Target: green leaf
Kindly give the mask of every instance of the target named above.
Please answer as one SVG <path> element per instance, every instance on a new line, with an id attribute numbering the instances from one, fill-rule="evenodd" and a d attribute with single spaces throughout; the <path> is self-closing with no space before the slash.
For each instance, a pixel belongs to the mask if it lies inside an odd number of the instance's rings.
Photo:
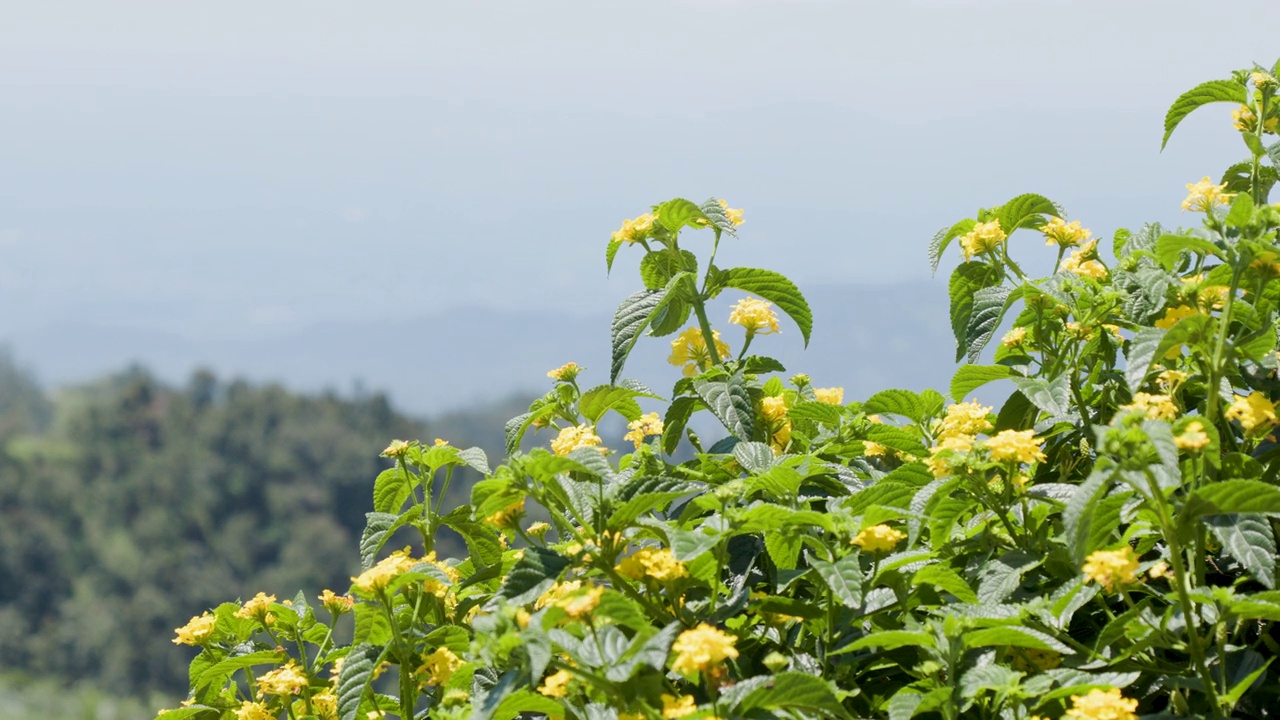
<path id="1" fill-rule="evenodd" d="M 696 222 L 700 219 L 710 222 L 706 215 L 698 205 L 684 198 L 676 198 L 657 205 L 653 209 L 653 213 L 658 221 L 672 233 L 676 233 L 683 227 L 688 226 L 698 228 L 705 227 L 700 223 Z"/>
<path id="2" fill-rule="evenodd" d="M 1137 392 L 1143 385 L 1148 371 L 1164 338 L 1166 331 L 1162 329 L 1153 327 L 1145 327 L 1138 330 L 1129 341 L 1127 346 L 1125 376 L 1127 385 L 1132 392 Z"/>
<path id="3" fill-rule="evenodd" d="M 852 553 L 834 562 L 829 562 L 816 557 L 809 557 L 809 563 L 832 591 L 835 598 L 848 608 L 857 608 L 863 603 L 862 574 L 857 553 Z"/>
<path id="4" fill-rule="evenodd" d="M 1074 650 L 1069 646 L 1047 634 L 1030 628 L 1023 627 L 1001 626 L 972 631 L 964 635 L 964 643 L 971 648 L 993 646 L 1006 646 L 1030 648 L 1067 654 L 1074 654 Z"/>
<path id="5" fill-rule="evenodd" d="M 210 717 L 218 717 L 221 713 L 215 708 L 204 705 L 194 705 L 176 709 L 166 710 L 160 713 L 154 720 L 195 720 L 206 715 Z"/>
<path id="6" fill-rule="evenodd" d="M 682 329 L 685 325 L 692 311 L 692 305 L 680 296 L 672 295 L 667 300 L 655 313 L 649 327 L 647 334 L 652 337 L 662 337 L 670 335 Z"/>
<path id="7" fill-rule="evenodd" d="M 1228 227 L 1239 228 L 1244 228 L 1252 221 L 1256 209 L 1250 194 L 1240 193 L 1232 200 L 1228 214 L 1225 221 Z M 1257 153 L 1261 155 L 1264 151 L 1260 146 Z M 1245 138 L 1254 136 L 1246 134 Z"/>
<path id="8" fill-rule="evenodd" d="M 975 363 L 1000 324 L 1009 306 L 1016 298 L 1021 296 L 1020 290 L 1011 290 L 1003 284 L 979 289 L 974 293 L 971 313 L 964 340 L 969 361 Z"/>
<path id="9" fill-rule="evenodd" d="M 453 513 L 442 518 L 443 524 L 461 535 L 475 564 L 480 567 L 486 566 L 501 562 L 503 551 L 491 528 L 484 524 L 471 521 L 469 508 L 460 508 Z"/>
<path id="10" fill-rule="evenodd" d="M 647 253 L 642 259 L 640 266 L 640 272 L 641 278 L 647 289 L 656 290 L 665 287 L 672 277 L 681 272 L 696 272 L 697 266 L 697 260 L 693 253 L 686 250 L 678 250 L 664 248 Z"/>
<path id="11" fill-rule="evenodd" d="M 979 262 L 965 262 L 954 269 L 949 282 L 950 311 L 953 333 L 957 343 L 956 362 L 963 358 L 967 349 L 966 338 L 974 303 L 974 296 L 980 289 L 997 285 L 1001 282 L 1003 276 L 996 268 L 988 264 Z"/>
<path id="12" fill-rule="evenodd" d="M 641 410 L 634 398 L 639 397 L 656 398 L 653 394 L 640 392 L 630 388 L 613 385 L 601 385 L 584 392 L 578 402 L 578 409 L 584 418 L 593 424 L 597 424 L 606 412 L 613 409 L 629 421 L 634 421 L 640 418 Z"/>
<path id="13" fill-rule="evenodd" d="M 675 398 L 667 410 L 664 420 L 664 433 L 662 439 L 663 451 L 669 455 L 674 453 L 679 444 L 685 428 L 694 410 L 699 403 L 695 398 L 683 396 Z"/>
<path id="14" fill-rule="evenodd" d="M 793 420 L 809 420 L 824 426 L 838 427 L 844 414 L 841 406 L 821 402 L 809 401 L 803 401 L 788 409 L 787 417 Z"/>
<path id="15" fill-rule="evenodd" d="M 1015 385 L 1036 407 L 1054 417 L 1067 414 L 1071 408 L 1069 382 L 1067 376 L 1064 374 L 1049 380 L 1039 378 L 1016 378 L 1012 380 Z"/>
<path id="16" fill-rule="evenodd" d="M 762 298 L 774 303 L 796 323 L 806 346 L 809 342 L 813 322 L 811 309 L 798 287 L 783 275 L 768 270 L 749 268 L 735 268 L 724 271 L 723 279 L 724 285 L 758 295 Z"/>
<path id="17" fill-rule="evenodd" d="M 1095 515 L 1094 511 L 1098 503 L 1105 495 L 1111 483 L 1111 470 L 1096 469 L 1084 482 L 1080 484 L 1064 508 L 1062 516 L 1066 544 L 1071 553 L 1075 565 L 1081 565 L 1090 550 L 1089 546 Z"/>
<path id="18" fill-rule="evenodd" d="M 1264 516 L 1248 514 L 1227 514 L 1207 517 L 1205 521 L 1227 555 L 1239 562 L 1254 579 L 1269 589 L 1275 589 L 1277 548 L 1270 521 Z"/>
<path id="19" fill-rule="evenodd" d="M 397 529 L 408 524 L 421 515 L 422 508 L 421 503 L 407 509 L 398 516 L 390 513 L 366 513 L 366 526 L 362 534 L 359 549 L 362 565 L 362 569 L 368 569 L 373 565 L 377 555 L 387 540 Z"/>
<path id="20" fill-rule="evenodd" d="M 553 404 L 547 404 L 533 411 L 516 416 L 507 422 L 504 427 L 505 449 L 508 455 L 515 453 L 518 449 L 525 433 L 535 421 L 553 416 L 557 407 Z"/>
<path id="21" fill-rule="evenodd" d="M 194 685 L 194 689 L 200 689 L 214 684 L 219 685 L 225 683 L 228 678 L 237 671 L 257 665 L 268 664 L 279 664 L 283 658 L 282 654 L 272 650 L 268 650 L 229 656 L 213 665 L 200 674 Z"/>
<path id="22" fill-rule="evenodd" d="M 933 564 L 924 567 L 916 571 L 912 577 L 911 586 L 926 585 L 931 586 L 947 592 L 953 595 L 962 602 L 971 603 L 978 603 L 978 596 L 970 586 L 956 571 L 941 565 Z"/>
<path id="23" fill-rule="evenodd" d="M 1063 210 L 1045 197 L 1032 193 L 1018 195 L 1000 207 L 998 213 L 1001 229 L 1008 235 L 1020 228 L 1038 228 L 1043 221 L 1043 215 L 1060 216 L 1064 214 Z"/>
<path id="24" fill-rule="evenodd" d="M 1043 556 L 1037 557 L 1023 551 L 1011 551 L 1005 553 L 995 560 L 987 562 L 983 567 L 979 577 L 979 586 L 977 593 L 980 603 L 992 605 L 1004 602 L 1021 584 L 1022 575 L 1029 570 L 1041 564 L 1044 560 Z"/>
<path id="25" fill-rule="evenodd" d="M 774 465 L 775 457 L 771 448 L 768 444 L 757 442 L 740 442 L 733 448 L 733 455 L 740 465 L 750 473 L 756 475 L 766 472 Z"/>
<path id="26" fill-rule="evenodd" d="M 1002 365 L 991 366 L 971 365 L 960 366 L 953 377 L 950 386 L 951 395 L 954 401 L 958 403 L 962 402 L 976 389 L 991 382 L 1020 376 L 1010 368 Z"/>
<path id="27" fill-rule="evenodd" d="M 672 478 L 655 478 L 645 483 L 646 490 L 630 496 L 609 518 L 608 525 L 612 528 L 621 528 L 630 524 L 637 518 L 656 509 L 668 507 L 672 501 L 701 489 L 700 485 L 676 480 Z"/>
<path id="28" fill-rule="evenodd" d="M 936 648 L 936 641 L 932 635 L 924 632 L 895 630 L 874 632 L 840 648 L 840 652 L 848 652 L 873 647 L 878 647 L 886 651 L 903 647 Z"/>
<path id="29" fill-rule="evenodd" d="M 1160 236 L 1157 241 L 1154 252 L 1161 265 L 1167 270 L 1176 270 L 1183 253 L 1188 251 L 1214 257 L 1222 257 L 1222 251 L 1211 241 L 1201 238 L 1178 235 L 1165 234 Z"/>
<path id="30" fill-rule="evenodd" d="M 919 395 L 911 391 L 902 389 L 891 389 L 878 392 L 871 396 L 863 405 L 862 410 L 868 414 L 891 414 L 907 418 L 918 423 L 922 421 L 925 415 L 924 403 Z"/>
<path id="31" fill-rule="evenodd" d="M 618 251 L 623 243 L 622 239 L 612 239 L 611 237 L 606 249 L 606 254 L 607 274 L 611 272 L 612 265 Z"/>
<path id="32" fill-rule="evenodd" d="M 719 199 L 713 197 L 705 201 L 699 206 L 705 217 L 709 220 L 711 225 L 718 230 L 736 238 L 736 229 L 733 223 L 728 217 L 725 207 L 721 205 Z"/>
<path id="33" fill-rule="evenodd" d="M 712 412 L 732 435 L 741 440 L 751 440 L 754 430 L 754 415 L 751 400 L 741 373 L 737 373 L 726 380 L 694 380 L 694 390 Z"/>
<path id="34" fill-rule="evenodd" d="M 1195 491 L 1189 496 L 1181 511 L 1182 518 L 1196 518 L 1213 515 L 1251 513 L 1280 516 L 1280 488 L 1261 481 L 1253 480 L 1224 480 L 1207 485 Z"/>
<path id="35" fill-rule="evenodd" d="M 879 424 L 873 424 L 865 430 L 867 439 L 889 448 L 918 457 L 928 456 L 928 452 L 918 437 L 903 429 L 889 425 Z"/>
<path id="36" fill-rule="evenodd" d="M 500 720 L 514 718 L 524 713 L 535 713 L 558 719 L 565 717 L 565 706 L 560 702 L 523 688 L 505 696 L 494 711 L 491 717 Z"/>
<path id="37" fill-rule="evenodd" d="M 411 493 L 415 480 L 403 466 L 398 465 L 383 471 L 375 478 L 373 497 L 374 512 L 393 513 L 398 512 Z"/>
<path id="38" fill-rule="evenodd" d="M 570 560 L 549 549 L 534 546 L 525 549 L 524 554 L 505 579 L 500 591 L 500 595 L 516 605 L 532 602 L 553 584 L 563 570 L 571 564 Z"/>
<path id="39" fill-rule="evenodd" d="M 1155 358 L 1164 359 L 1169 352 L 1184 345 L 1189 346 L 1194 350 L 1207 348 L 1212 340 L 1216 326 L 1216 319 L 1204 314 L 1198 313 L 1181 318 L 1175 325 L 1166 332 L 1155 352 Z"/>
<path id="40" fill-rule="evenodd" d="M 693 276 L 688 273 L 679 273 L 672 277 L 665 289 L 640 291 L 629 296 L 620 304 L 611 323 L 612 353 L 610 383 L 615 385 L 624 365 L 640 334 L 651 322 L 678 284 Z"/>
<path id="41" fill-rule="evenodd" d="M 1038 415 L 1038 410 L 1026 397 L 1022 392 L 1016 390 L 1006 400 L 998 412 L 993 432 L 997 433 L 1007 429 L 1017 430 L 1021 431 L 1032 428 Z"/>
<path id="42" fill-rule="evenodd" d="M 362 701 L 372 681 L 375 668 L 379 665 L 390 646 L 384 648 L 368 644 L 359 644 L 351 648 L 343 662 L 336 688 L 338 699 L 338 712 L 340 720 L 355 720 L 361 707 Z"/>
<path id="43" fill-rule="evenodd" d="M 931 268 L 931 272 L 935 275 L 942 256 L 950 242 L 956 238 L 965 235 L 975 227 L 976 223 L 975 219 L 965 219 L 958 222 L 949 228 L 943 228 L 936 233 L 929 245 L 929 257 Z"/>
<path id="44" fill-rule="evenodd" d="M 1180 122 L 1190 113 L 1203 105 L 1215 102 L 1228 102 L 1242 105 L 1247 102 L 1247 91 L 1239 82 L 1228 80 L 1215 80 L 1201 84 L 1182 94 L 1167 111 L 1164 123 L 1164 134 L 1161 145 L 1161 151 L 1166 145 L 1168 140 Z"/>
<path id="45" fill-rule="evenodd" d="M 383 645 L 391 639 L 392 631 L 386 615 L 379 604 L 371 603 L 357 603 L 353 609 L 354 621 L 353 643 L 369 643 L 375 645 Z"/>
<path id="46" fill-rule="evenodd" d="M 798 709 L 842 720 L 851 720 L 851 716 L 844 710 L 830 683 L 816 676 L 799 672 L 783 672 L 775 675 L 762 687 L 756 689 L 744 697 L 736 706 L 737 713 L 749 715 L 749 711 L 757 709 L 765 710 Z"/>

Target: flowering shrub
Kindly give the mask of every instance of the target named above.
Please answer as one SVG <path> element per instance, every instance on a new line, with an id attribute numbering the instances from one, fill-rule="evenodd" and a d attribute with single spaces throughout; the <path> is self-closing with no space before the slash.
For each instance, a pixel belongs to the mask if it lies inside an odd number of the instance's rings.
<path id="1" fill-rule="evenodd" d="M 950 277 L 950 312 L 960 361 L 949 394 L 891 389 L 847 405 L 840 388 L 821 388 L 754 350 L 758 339 L 794 327 L 807 342 L 813 317 L 798 287 L 776 272 L 716 265 L 720 242 L 736 236 L 744 214 L 721 201 L 670 200 L 623 224 L 606 247 L 610 269 L 620 251 L 639 252 L 642 289 L 624 300 L 614 315 L 609 383 L 587 386 L 587 370 L 572 363 L 548 372 L 553 388 L 507 425 L 507 459 L 495 468 L 478 449 L 395 441 L 384 452 L 395 464 L 373 482 L 374 508 L 358 550 L 365 568 L 347 592 L 223 604 L 177 630 L 175 642 L 195 647 L 189 701 L 160 718 L 574 718 L 995 718 L 1276 717 L 1279 711 L 1275 517 L 1280 516 L 1277 322 L 1280 317 L 1280 206 L 1266 204 L 1280 164 L 1280 143 L 1264 144 L 1280 115 L 1274 72 L 1256 69 L 1201 85 L 1176 100 L 1165 121 L 1165 141 L 1186 114 L 1208 102 L 1235 102 L 1234 125 L 1252 155 L 1221 178 L 1191 183 L 1183 207 L 1197 227 L 1116 232 L 1107 258 L 1092 233 L 1043 196 L 1023 194 L 940 232 L 930 248 L 934 268 L 955 240 L 964 258 Z M 683 373 L 666 397 L 622 375 L 630 350 L 642 335 L 673 338 L 670 361 Z M 1014 259 L 1020 246 L 1039 237 L 1058 254 L 1049 277 L 1030 277 Z M 467 507 L 440 507 L 456 467 L 482 471 Z M 706 303 L 726 292 L 745 294 L 726 320 L 742 331 L 715 331 Z M 465 539 L 469 557 L 437 559 L 434 538 L 445 528 Z M 698 412 L 713 415 L 726 434 L 708 446 L 687 425 Z M 628 422 L 626 439 L 608 443 L 598 425 L 611 412 Z M 972 399 L 996 380 L 1013 387 L 999 406 Z M 416 533 L 423 548 L 383 552 L 396 532 Z M 977 363 L 1006 320 L 1013 326 L 992 349 L 991 365 Z M 544 510 L 547 522 L 526 522 L 526 502 Z M 544 432 L 534 450 L 521 451 L 526 434 Z M 640 400 L 663 402 L 663 413 L 643 412 Z"/>

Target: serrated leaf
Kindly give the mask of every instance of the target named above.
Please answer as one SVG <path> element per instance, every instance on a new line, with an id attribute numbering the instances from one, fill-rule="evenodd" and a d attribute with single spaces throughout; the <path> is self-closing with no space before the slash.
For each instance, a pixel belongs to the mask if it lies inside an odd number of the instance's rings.
<path id="1" fill-rule="evenodd" d="M 612 239 L 611 237 L 606 249 L 606 256 L 607 274 L 611 272 L 612 265 L 618 251 L 623 243 L 622 239 Z"/>
<path id="2" fill-rule="evenodd" d="M 657 221 L 673 233 L 686 226 L 697 228 L 705 227 L 698 220 L 709 220 L 700 207 L 691 201 L 683 198 L 676 198 L 660 204 L 653 208 L 653 213 Z"/>
<path id="3" fill-rule="evenodd" d="M 389 649 L 369 644 L 359 644 L 351 648 L 343 662 L 337 683 L 336 692 L 338 698 L 337 707 L 340 720 L 356 720 L 363 698 L 372 681 L 375 668 L 380 664 L 383 656 Z"/>
<path id="4" fill-rule="evenodd" d="M 640 276 L 648 290 L 657 290 L 665 287 L 672 277 L 681 272 L 695 272 L 697 267 L 697 260 L 693 253 L 686 250 L 678 250 L 665 248 L 649 252 L 643 257 L 640 266 Z"/>
<path id="5" fill-rule="evenodd" d="M 699 207 L 712 226 L 718 230 L 731 236 L 736 237 L 736 228 L 733 222 L 729 218 L 724 205 L 721 205 L 720 199 L 712 197 L 703 202 Z"/>
<path id="6" fill-rule="evenodd" d="M 1013 378 L 1013 383 L 1028 400 L 1038 408 L 1051 416 L 1059 416 L 1067 414 L 1071 409 L 1069 381 L 1064 373 L 1055 378 L 1047 380 L 1040 378 Z"/>
<path id="7" fill-rule="evenodd" d="M 922 421 L 924 416 L 924 404 L 919 395 L 912 391 L 901 389 L 891 389 L 877 392 L 865 401 L 862 408 L 863 412 L 870 414 L 891 414 L 907 418 L 917 423 Z"/>
<path id="8" fill-rule="evenodd" d="M 1089 543 L 1092 533 L 1095 507 L 1105 495 L 1111 483 L 1111 470 L 1095 470 L 1077 489 L 1064 508 L 1062 516 L 1066 544 L 1076 565 L 1082 564 L 1089 551 Z"/>
<path id="9" fill-rule="evenodd" d="M 522 717 L 522 713 L 535 713 L 557 719 L 565 717 L 565 706 L 556 700 L 528 690 L 522 689 L 505 696 L 490 716 L 499 719 Z"/>
<path id="10" fill-rule="evenodd" d="M 1165 234 L 1160 236 L 1156 242 L 1154 253 L 1161 264 L 1168 270 L 1175 270 L 1183 253 L 1188 251 L 1221 258 L 1222 252 L 1213 242 L 1202 238 L 1178 235 Z"/>
<path id="11" fill-rule="evenodd" d="M 752 438 L 754 430 L 754 415 L 751 400 L 742 375 L 738 373 L 725 380 L 694 380 L 693 385 L 696 393 L 730 433 L 740 440 L 748 440 Z"/>
<path id="12" fill-rule="evenodd" d="M 895 630 L 874 632 L 840 648 L 840 652 L 848 652 L 873 647 L 877 647 L 887 651 L 903 647 L 936 648 L 936 641 L 932 635 L 924 632 Z"/>
<path id="13" fill-rule="evenodd" d="M 781 274 L 767 270 L 751 268 L 735 268 L 724 271 L 722 281 L 725 287 L 731 287 L 758 295 L 762 298 L 775 304 L 794 321 L 801 333 L 805 346 L 809 343 L 813 323 L 812 312 L 802 293 L 794 283 Z"/>
<path id="14" fill-rule="evenodd" d="M 1043 557 L 1036 557 L 1024 551 L 1010 551 L 985 564 L 979 577 L 979 586 L 977 593 L 980 603 L 992 605 L 1004 602 L 1020 585 L 1022 576 L 1025 572 L 1039 565 L 1044 561 Z"/>
<path id="15" fill-rule="evenodd" d="M 897 427 L 881 424 L 872 424 L 866 431 L 867 439 L 889 448 L 918 457 L 925 457 L 928 453 L 918 437 L 907 431 Z"/>
<path id="16" fill-rule="evenodd" d="M 972 315 L 975 294 L 981 289 L 999 284 L 1003 276 L 997 269 L 988 264 L 980 262 L 965 262 L 954 269 L 949 282 L 949 291 L 950 313 L 953 333 L 957 344 L 956 361 L 964 357 L 967 346 L 965 341 L 970 319 Z"/>
<path id="17" fill-rule="evenodd" d="M 1254 480 L 1224 480 L 1207 485 L 1195 491 L 1189 496 L 1182 509 L 1183 517 L 1190 516 L 1195 518 L 1213 515 L 1251 513 L 1280 516 L 1280 488 L 1265 482 Z"/>
<path id="18" fill-rule="evenodd" d="M 487 455 L 483 449 L 479 447 L 470 447 L 458 450 L 458 456 L 465 464 L 483 475 L 488 475 L 492 473 L 488 463 Z"/>
<path id="19" fill-rule="evenodd" d="M 675 398 L 667 410 L 664 420 L 664 433 L 662 439 L 663 451 L 669 455 L 675 452 L 683 435 L 684 430 L 699 401 L 691 397 L 684 396 Z"/>
<path id="20" fill-rule="evenodd" d="M 1009 305 L 1021 293 L 1002 285 L 980 288 L 974 293 L 971 313 L 964 340 L 969 361 L 975 362 L 999 326 Z"/>
<path id="21" fill-rule="evenodd" d="M 1164 338 L 1166 331 L 1160 328 L 1150 327 L 1145 327 L 1138 330 L 1128 342 L 1126 356 L 1125 379 L 1131 392 L 1137 392 L 1143 385 L 1148 371 Z"/>
<path id="22" fill-rule="evenodd" d="M 1014 197 L 999 208 L 998 218 L 1000 222 L 1001 229 L 1008 235 L 1020 228 L 1038 227 L 1043 215 L 1061 216 L 1065 213 L 1059 206 L 1043 196 L 1031 192 Z"/>
<path id="23" fill-rule="evenodd" d="M 829 682 L 809 674 L 797 672 L 782 672 L 774 675 L 768 683 L 746 695 L 737 705 L 737 711 L 744 714 L 754 709 L 775 710 L 794 708 L 841 720 L 853 720 L 841 705 Z"/>
<path id="24" fill-rule="evenodd" d="M 1074 650 L 1069 646 L 1047 634 L 1030 628 L 1022 627 L 1003 626 L 974 630 L 964 635 L 964 642 L 968 647 L 1007 646 L 1029 648 L 1057 652 L 1065 655 L 1074 654 Z"/>
<path id="25" fill-rule="evenodd" d="M 597 424 L 608 410 L 615 410 L 628 421 L 638 420 L 642 412 L 634 397 L 655 397 L 656 396 L 635 391 L 629 388 L 612 385 L 600 385 L 584 392 L 578 402 L 578 409 L 582 416 L 592 424 Z"/>
<path id="26" fill-rule="evenodd" d="M 809 401 L 801 401 L 787 410 L 787 417 L 793 420 L 807 420 L 831 427 L 839 426 L 843 413 L 841 406 L 821 402 Z"/>
<path id="27" fill-rule="evenodd" d="M 176 709 L 165 710 L 158 715 L 154 720 L 196 720 L 205 716 L 214 717 L 218 717 L 221 713 L 215 708 L 204 705 L 193 705 Z"/>
<path id="28" fill-rule="evenodd" d="M 976 593 L 964 579 L 955 571 L 942 565 L 934 564 L 921 568 L 914 573 L 911 580 L 911 586 L 929 585 L 952 594 L 962 602 L 977 603 L 979 598 Z"/>
<path id="29" fill-rule="evenodd" d="M 623 300 L 615 312 L 611 325 L 611 364 L 610 383 L 615 384 L 621 374 L 624 364 L 640 335 L 649 325 L 658 311 L 665 303 L 679 284 L 692 277 L 688 272 L 681 272 L 672 277 L 665 288 L 658 290 L 646 290 L 634 293 Z"/>
<path id="30" fill-rule="evenodd" d="M 1239 562 L 1254 579 L 1269 589 L 1275 589 L 1277 548 L 1270 521 L 1265 516 L 1246 514 L 1228 514 L 1206 517 L 1205 521 L 1227 555 Z"/>
<path id="31" fill-rule="evenodd" d="M 199 689 L 215 684 L 221 685 L 235 672 L 255 665 L 268 664 L 278 664 L 282 659 L 282 654 L 273 650 L 252 652 L 241 654 L 233 654 L 210 666 L 197 678 L 194 688 Z"/>
<path id="32" fill-rule="evenodd" d="M 375 479 L 373 495 L 373 506 L 375 512 L 393 513 L 398 512 L 411 493 L 414 481 L 407 469 L 398 465 L 383 471 Z"/>
<path id="33" fill-rule="evenodd" d="M 374 512 L 366 514 L 366 526 L 362 534 L 359 547 L 362 569 L 368 570 L 374 563 L 377 554 L 391 535 L 399 528 L 410 523 L 415 518 L 419 516 L 423 507 L 419 504 L 405 510 L 401 515 Z"/>
<path id="34" fill-rule="evenodd" d="M 1168 110 L 1165 117 L 1161 151 L 1166 145 L 1168 140 L 1181 121 L 1194 110 L 1206 104 L 1217 102 L 1228 102 L 1238 104 L 1247 103 L 1247 91 L 1239 82 L 1228 80 L 1213 80 L 1199 85 L 1178 97 Z"/>
<path id="35" fill-rule="evenodd" d="M 975 227 L 976 223 L 975 219 L 964 219 L 948 228 L 943 228 L 936 233 L 930 243 L 928 251 L 932 274 L 936 274 L 942 255 L 952 240 L 969 232 Z"/>
<path id="36" fill-rule="evenodd" d="M 505 450 L 508 455 L 515 453 L 518 449 L 525 433 L 535 421 L 550 417 L 556 413 L 556 407 L 552 404 L 548 404 L 530 412 L 519 415 L 507 421 L 504 427 Z"/>
<path id="37" fill-rule="evenodd" d="M 988 366 L 974 365 L 970 364 L 959 367 L 951 381 L 950 390 L 953 400 L 958 403 L 962 402 L 976 389 L 988 383 L 1020 376 L 1010 368 L 1002 365 Z"/>
<path id="38" fill-rule="evenodd" d="M 829 562 L 816 557 L 809 557 L 808 561 L 831 591 L 836 599 L 848 608 L 857 608 L 863 603 L 862 578 L 858 553 L 852 553 L 834 562 Z"/>
<path id="39" fill-rule="evenodd" d="M 767 471 L 774 465 L 775 457 L 771 447 L 765 443 L 755 442 L 740 442 L 733 448 L 733 455 L 740 465 L 752 474 L 760 474 Z"/>
<path id="40" fill-rule="evenodd" d="M 514 604 L 526 604 L 536 599 L 557 579 L 562 571 L 571 564 L 570 560 L 551 550 L 534 546 L 526 548 L 523 555 L 505 579 L 499 594 Z"/>

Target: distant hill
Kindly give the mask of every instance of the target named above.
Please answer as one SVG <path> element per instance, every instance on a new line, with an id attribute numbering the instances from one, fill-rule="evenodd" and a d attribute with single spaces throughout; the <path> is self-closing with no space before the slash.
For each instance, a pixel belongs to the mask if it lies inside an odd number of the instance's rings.
<path id="1" fill-rule="evenodd" d="M 610 313 L 575 315 L 532 308 L 522 312 L 455 309 L 418 317 L 372 318 L 364 322 L 328 322 L 281 333 L 201 340 L 163 328 L 112 327 L 104 324 L 63 323 L 11 331 L 0 336 L 46 387 L 83 382 L 136 362 L 170 383 L 183 381 L 198 367 L 223 375 L 277 383 L 298 391 L 336 390 L 345 395 L 384 392 L 398 409 L 421 417 L 546 389 L 544 372 L 571 359 L 591 369 L 587 382 L 607 382 Z M 804 288 L 815 315 L 813 341 L 806 351 L 794 326 L 785 321 L 780 336 L 758 338 L 752 351 L 777 357 L 792 371 L 806 371 L 819 385 L 843 385 L 849 399 L 859 399 L 888 387 L 945 389 L 953 368 L 945 279 L 882 285 L 829 285 Z M 669 347 L 665 339 L 642 339 L 626 372 L 663 392 L 677 377 L 665 360 Z M 728 291 L 711 317 L 725 318 L 735 295 Z M 722 331 L 735 351 L 742 336 L 732 326 Z"/>

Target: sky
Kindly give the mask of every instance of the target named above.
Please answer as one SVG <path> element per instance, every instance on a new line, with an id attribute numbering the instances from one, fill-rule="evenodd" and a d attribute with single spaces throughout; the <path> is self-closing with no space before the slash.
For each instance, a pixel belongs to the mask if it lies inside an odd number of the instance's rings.
<path id="1" fill-rule="evenodd" d="M 64 325 L 166 332 L 181 338 L 249 339 L 302 331 L 319 323 L 542 309 L 585 316 L 606 313 L 636 286 L 636 254 L 622 253 L 611 278 L 604 275 L 603 248 L 620 221 L 670 197 L 722 197 L 746 211 L 741 237 L 721 251 L 722 263 L 776 268 L 803 285 L 890 283 L 928 279 L 926 247 L 935 230 L 1024 191 L 1047 194 L 1100 236 L 1153 219 L 1176 225 L 1185 184 L 1218 173 L 1245 154 L 1223 104 L 1194 114 L 1160 153 L 1163 112 L 1182 90 L 1255 62 L 1270 65 L 1280 49 L 1261 28 L 1280 27 L 1280 2 L 1241 0 L 1226 6 L 1205 2 L 1089 0 L 876 2 L 720 0 L 421 2 L 69 0 L 4 3 L 0 16 L 0 299 L 0 339 Z"/>

